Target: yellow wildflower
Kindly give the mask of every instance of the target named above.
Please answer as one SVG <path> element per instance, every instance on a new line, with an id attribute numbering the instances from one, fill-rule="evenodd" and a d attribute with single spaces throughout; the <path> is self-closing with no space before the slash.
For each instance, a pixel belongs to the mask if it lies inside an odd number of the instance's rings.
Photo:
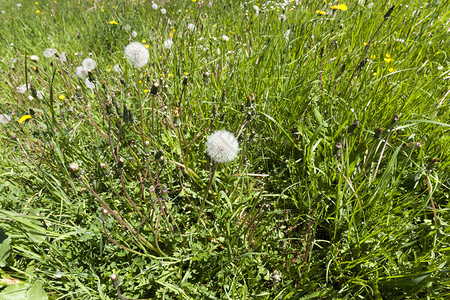
<path id="1" fill-rule="evenodd" d="M 168 77 L 171 78 L 174 76 L 172 74 L 168 74 Z"/>
<path id="2" fill-rule="evenodd" d="M 36 10 L 36 14 L 39 14 L 40 12 L 40 10 Z"/>
<path id="3" fill-rule="evenodd" d="M 118 22 L 117 22 L 113 20 L 109 22 L 109 24 L 118 25 Z"/>
<path id="4" fill-rule="evenodd" d="M 388 71 L 391 73 L 396 71 L 396 69 L 395 69 L 391 67 L 390 69 L 389 67 Z"/>
<path id="5" fill-rule="evenodd" d="M 316 13 L 322 15 L 326 15 L 326 12 L 321 10 L 316 10 Z"/>
<path id="6" fill-rule="evenodd" d="M 370 58 L 372 59 L 376 59 L 376 55 L 371 55 Z"/>
<path id="7" fill-rule="evenodd" d="M 60 100 L 64 100 L 66 98 L 65 95 L 60 95 L 59 98 Z"/>
<path id="8" fill-rule="evenodd" d="M 30 115 L 25 115 L 21 117 L 18 121 L 18 123 L 22 123 L 27 120 L 32 118 L 32 116 Z"/>
<path id="9" fill-rule="evenodd" d="M 391 58 L 390 54 L 386 54 L 386 56 L 385 54 L 386 58 Z"/>
<path id="10" fill-rule="evenodd" d="M 147 93 L 150 91 L 147 89 L 146 89 L 142 92 Z"/>
<path id="11" fill-rule="evenodd" d="M 149 45 L 145 44 L 145 46 L 148 50 L 149 46 Z"/>
<path id="12" fill-rule="evenodd" d="M 384 57 L 384 61 L 387 63 L 389 63 L 393 61 L 393 59 L 391 58 L 386 57 L 385 59 Z"/>
<path id="13" fill-rule="evenodd" d="M 331 9 L 338 10 L 347 11 L 348 8 L 347 7 L 345 4 L 338 4 L 340 5 L 335 5 L 331 6 Z"/>

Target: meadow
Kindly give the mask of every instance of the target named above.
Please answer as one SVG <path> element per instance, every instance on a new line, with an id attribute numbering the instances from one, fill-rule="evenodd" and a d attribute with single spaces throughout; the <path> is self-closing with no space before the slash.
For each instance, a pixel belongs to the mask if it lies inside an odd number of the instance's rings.
<path id="1" fill-rule="evenodd" d="M 157 0 L 3 0 L 0 9 L 0 300 L 105 299 L 450 299 L 450 104 L 450 2 L 437 0 L 355 0 L 351 1 L 289 0 L 266 1 L 210 0 L 169 1 Z"/>

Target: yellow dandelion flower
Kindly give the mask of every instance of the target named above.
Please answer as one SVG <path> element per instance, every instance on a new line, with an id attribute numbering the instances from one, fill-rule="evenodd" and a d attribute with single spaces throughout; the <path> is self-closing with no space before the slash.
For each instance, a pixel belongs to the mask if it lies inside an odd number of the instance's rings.
<path id="1" fill-rule="evenodd" d="M 316 10 L 316 13 L 322 15 L 326 15 L 326 12 L 321 10 Z"/>
<path id="2" fill-rule="evenodd" d="M 40 10 L 36 10 L 36 14 L 39 14 L 40 12 Z"/>
<path id="3" fill-rule="evenodd" d="M 376 59 L 376 55 L 371 55 L 370 58 L 372 59 Z"/>
<path id="4" fill-rule="evenodd" d="M 346 5 L 344 4 L 338 4 L 340 5 L 335 5 L 331 6 L 331 9 L 338 10 L 347 11 L 348 9 Z"/>
<path id="5" fill-rule="evenodd" d="M 174 35 L 171 31 L 170 36 L 171 37 L 175 36 Z"/>
<path id="6" fill-rule="evenodd" d="M 38 3 L 40 2 L 35 2 L 36 5 L 40 4 Z"/>
<path id="7" fill-rule="evenodd" d="M 18 123 L 22 123 L 27 120 L 32 118 L 32 116 L 30 115 L 25 115 L 21 117 L 18 121 Z"/>
<path id="8" fill-rule="evenodd" d="M 395 69 L 391 67 L 390 69 L 389 67 L 388 71 L 391 73 L 396 71 L 396 69 Z"/>
<path id="9" fill-rule="evenodd" d="M 389 54 L 384 55 L 387 57 L 385 58 L 391 58 L 391 55 Z"/>
<path id="10" fill-rule="evenodd" d="M 189 74 L 187 72 L 183 72 L 185 73 L 183 74 L 187 76 Z"/>
<path id="11" fill-rule="evenodd" d="M 387 63 L 389 63 L 393 61 L 393 59 L 391 58 L 386 58 L 388 57 L 384 58 L 384 61 Z"/>
<path id="12" fill-rule="evenodd" d="M 60 100 L 64 100 L 66 98 L 65 95 L 60 95 L 59 98 Z"/>
<path id="13" fill-rule="evenodd" d="M 144 39 L 141 41 L 144 45 L 146 42 L 146 40 Z"/>
<path id="14" fill-rule="evenodd" d="M 168 77 L 171 78 L 174 76 L 172 74 L 168 74 Z"/>
<path id="15" fill-rule="evenodd" d="M 113 20 L 109 22 L 109 24 L 116 25 L 118 25 L 118 22 L 117 22 Z"/>
<path id="16" fill-rule="evenodd" d="M 147 89 L 146 89 L 142 92 L 147 93 L 150 91 Z"/>
<path id="17" fill-rule="evenodd" d="M 149 45 L 145 44 L 145 46 L 148 50 L 149 46 Z"/>

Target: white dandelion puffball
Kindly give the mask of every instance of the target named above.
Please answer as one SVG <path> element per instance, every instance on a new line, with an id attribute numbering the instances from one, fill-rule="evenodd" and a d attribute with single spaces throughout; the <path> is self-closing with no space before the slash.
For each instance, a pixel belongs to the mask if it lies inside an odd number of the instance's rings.
<path id="1" fill-rule="evenodd" d="M 62 63 L 68 62 L 67 61 L 67 54 L 64 52 L 63 52 L 58 56 L 58 60 Z"/>
<path id="2" fill-rule="evenodd" d="M 173 43 L 172 39 L 167 39 L 169 40 L 164 41 L 163 45 L 166 49 L 170 49 L 173 45 Z"/>
<path id="3" fill-rule="evenodd" d="M 162 14 L 166 14 L 167 13 L 166 9 L 162 8 L 161 11 Z"/>
<path id="4" fill-rule="evenodd" d="M 30 58 L 30 60 L 37 62 L 39 59 L 40 58 L 36 55 L 31 55 Z"/>
<path id="5" fill-rule="evenodd" d="M 56 49 L 48 48 L 43 51 L 43 56 L 49 58 L 56 54 L 57 52 L 57 50 Z"/>
<path id="6" fill-rule="evenodd" d="M 132 31 L 131 35 L 132 35 L 133 38 L 137 37 L 137 32 L 136 31 Z"/>
<path id="7" fill-rule="evenodd" d="M 83 60 L 82 65 L 82 66 L 85 70 L 90 71 L 94 70 L 96 68 L 96 64 L 94 60 L 90 58 L 87 58 Z"/>
<path id="8" fill-rule="evenodd" d="M 86 78 L 85 83 L 86 87 L 90 89 L 94 89 L 96 86 L 94 82 L 93 84 L 93 82 L 88 79 L 90 78 Z"/>
<path id="9" fill-rule="evenodd" d="M 24 94 L 30 87 L 29 83 L 28 86 L 28 88 L 26 84 L 23 84 L 21 85 L 16 88 L 17 92 L 22 93 L 20 94 Z"/>
<path id="10" fill-rule="evenodd" d="M 221 37 L 223 41 L 228 42 L 229 41 L 229 37 L 226 35 L 222 35 L 222 37 Z"/>
<path id="11" fill-rule="evenodd" d="M 195 30 L 196 28 L 195 24 L 191 23 L 190 24 L 189 23 L 187 27 L 191 32 Z"/>
<path id="12" fill-rule="evenodd" d="M 155 10 L 159 9 L 158 8 L 158 5 L 157 4 L 153 2 L 152 4 L 152 8 Z"/>
<path id="13" fill-rule="evenodd" d="M 11 118 L 9 115 L 5 114 L 0 114 L 0 123 L 1 123 L 5 124 L 10 122 Z"/>
<path id="14" fill-rule="evenodd" d="M 237 140 L 232 133 L 226 130 L 221 130 L 213 132 L 207 139 L 206 144 L 206 150 L 207 154 L 211 157 L 213 161 L 221 163 L 229 162 L 233 161 L 236 157 L 239 151 L 239 145 Z"/>
<path id="15" fill-rule="evenodd" d="M 81 78 L 86 78 L 84 77 L 88 76 L 88 70 L 85 69 L 81 66 L 79 66 L 77 67 L 75 72 L 77 76 Z"/>
<path id="16" fill-rule="evenodd" d="M 144 66 L 148 63 L 149 59 L 149 52 L 147 48 L 142 44 L 138 42 L 133 42 L 126 46 L 125 51 L 125 55 L 128 60 L 134 67 L 139 68 L 143 67 Z"/>

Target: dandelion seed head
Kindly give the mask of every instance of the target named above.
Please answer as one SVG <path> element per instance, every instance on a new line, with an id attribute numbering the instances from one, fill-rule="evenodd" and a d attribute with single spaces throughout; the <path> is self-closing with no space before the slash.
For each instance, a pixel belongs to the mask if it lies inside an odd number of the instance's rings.
<path id="1" fill-rule="evenodd" d="M 162 14 L 166 14 L 167 13 L 166 9 L 162 8 L 161 11 Z"/>
<path id="2" fill-rule="evenodd" d="M 30 58 L 30 60 L 37 62 L 39 59 L 40 58 L 36 55 L 31 55 Z"/>
<path id="3" fill-rule="evenodd" d="M 158 5 L 157 4 L 153 2 L 152 4 L 152 8 L 155 10 L 159 9 L 158 8 Z"/>
<path id="4" fill-rule="evenodd" d="M 49 58 L 56 54 L 57 52 L 57 50 L 56 49 L 48 48 L 43 51 L 43 56 Z"/>
<path id="5" fill-rule="evenodd" d="M 24 94 L 30 87 L 29 83 L 28 86 L 25 84 L 23 84 L 21 85 L 16 88 L 17 92 L 22 93 L 20 94 Z"/>
<path id="6" fill-rule="evenodd" d="M 133 38 L 137 37 L 137 32 L 136 31 L 132 31 L 131 35 L 132 35 Z"/>
<path id="7" fill-rule="evenodd" d="M 58 60 L 62 63 L 68 62 L 67 61 L 67 54 L 64 52 L 63 52 L 58 56 Z"/>
<path id="8" fill-rule="evenodd" d="M 144 66 L 148 63 L 149 59 L 149 52 L 147 48 L 142 44 L 138 42 L 133 42 L 126 46 L 125 51 L 125 55 L 127 59 L 134 67 L 139 68 L 143 67 Z"/>
<path id="9" fill-rule="evenodd" d="M 86 78 L 84 77 L 88 76 L 88 70 L 84 69 L 84 67 L 80 66 L 79 65 L 76 69 L 75 73 L 78 77 L 82 78 Z"/>
<path id="10" fill-rule="evenodd" d="M 11 118 L 9 115 L 5 114 L 0 114 L 0 123 L 6 124 L 10 122 Z"/>
<path id="11" fill-rule="evenodd" d="M 87 58 L 83 60 L 82 65 L 82 66 L 85 70 L 90 71 L 94 70 L 96 67 L 96 63 L 93 59 L 89 58 Z"/>
<path id="12" fill-rule="evenodd" d="M 221 163 L 230 162 L 236 158 L 239 151 L 239 144 L 236 138 L 232 133 L 226 130 L 221 130 L 217 131 L 208 136 L 206 143 L 206 151 L 213 161 Z"/>
<path id="13" fill-rule="evenodd" d="M 168 40 L 164 41 L 163 45 L 166 49 L 170 49 L 173 45 L 173 40 L 171 39 L 166 39 Z"/>
<path id="14" fill-rule="evenodd" d="M 228 42 L 229 41 L 229 37 L 226 35 L 222 35 L 222 37 L 221 37 L 223 41 Z"/>
<path id="15" fill-rule="evenodd" d="M 192 31 L 191 32 L 195 30 L 196 28 L 195 24 L 191 23 L 190 24 L 189 23 L 187 27 L 188 29 L 188 30 Z"/>
<path id="16" fill-rule="evenodd" d="M 95 89 L 96 86 L 94 82 L 93 84 L 92 80 L 91 82 L 89 78 L 86 78 L 85 80 L 85 84 L 87 88 L 91 89 Z"/>

